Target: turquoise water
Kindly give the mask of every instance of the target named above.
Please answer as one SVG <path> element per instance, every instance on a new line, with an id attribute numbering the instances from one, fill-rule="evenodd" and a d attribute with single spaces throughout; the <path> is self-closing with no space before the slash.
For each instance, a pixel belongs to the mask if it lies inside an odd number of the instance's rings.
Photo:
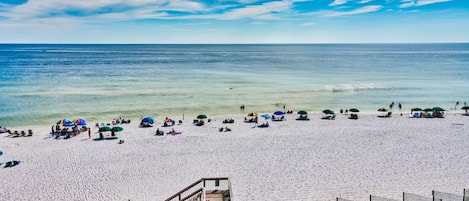
<path id="1" fill-rule="evenodd" d="M 402 103 L 403 110 L 408 110 L 412 107 L 430 107 L 439 106 L 447 109 L 454 108 L 456 101 L 469 102 L 469 44 L 316 44 L 294 45 L 64 45 L 28 44 L 0 44 L 0 124 L 7 127 L 37 125 L 51 125 L 59 118 L 85 118 L 90 122 L 115 118 L 121 116 L 136 120 L 143 116 L 152 115 L 159 119 L 167 117 L 191 119 L 201 113 L 209 115 L 240 114 L 251 112 L 271 112 L 282 109 L 284 104 L 287 110 L 305 110 L 316 112 L 326 108 L 337 110 L 355 107 L 363 111 L 375 112 L 378 107 L 386 107 L 393 101 Z M 243 103 L 246 108 L 242 113 L 239 108 Z"/>

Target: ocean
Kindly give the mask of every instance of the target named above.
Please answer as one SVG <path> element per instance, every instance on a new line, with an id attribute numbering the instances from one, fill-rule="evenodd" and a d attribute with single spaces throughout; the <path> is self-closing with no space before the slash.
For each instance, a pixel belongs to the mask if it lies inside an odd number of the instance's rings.
<path id="1" fill-rule="evenodd" d="M 85 118 L 90 123 L 121 117 L 137 121 L 144 116 L 153 116 L 160 121 L 165 117 L 190 120 L 203 113 L 209 116 L 247 114 L 248 112 L 271 113 L 277 110 L 305 110 L 318 113 L 327 108 L 337 112 L 341 109 L 357 108 L 362 112 L 374 112 L 381 107 L 388 107 L 391 102 L 395 102 L 394 112 L 398 112 L 397 104 L 402 103 L 402 112 L 409 112 L 412 107 L 424 108 L 438 106 L 447 110 L 461 112 L 460 108 L 469 98 L 469 44 L 303 44 L 183 45 L 151 44 L 147 45 L 61 44 L 0 44 L 0 125 L 8 127 L 43 125 L 52 125 L 60 118 Z M 245 111 L 240 110 L 240 105 L 245 105 Z M 456 101 L 461 102 L 456 108 Z"/>

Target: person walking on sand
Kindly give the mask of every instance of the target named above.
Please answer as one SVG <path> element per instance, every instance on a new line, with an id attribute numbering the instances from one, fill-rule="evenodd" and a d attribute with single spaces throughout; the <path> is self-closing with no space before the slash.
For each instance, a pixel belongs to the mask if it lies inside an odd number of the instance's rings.
<path id="1" fill-rule="evenodd" d="M 87 129 L 89 138 L 91 138 L 91 130 L 89 126 Z"/>

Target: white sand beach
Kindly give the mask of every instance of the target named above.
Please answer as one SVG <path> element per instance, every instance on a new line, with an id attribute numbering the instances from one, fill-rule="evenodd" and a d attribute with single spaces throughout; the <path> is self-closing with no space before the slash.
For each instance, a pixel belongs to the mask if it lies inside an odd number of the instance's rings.
<path id="1" fill-rule="evenodd" d="M 243 122 L 244 116 L 227 116 L 209 117 L 213 120 L 202 127 L 194 126 L 191 118 L 186 116 L 184 124 L 174 126 L 175 131 L 182 131 L 181 135 L 154 136 L 156 128 L 139 128 L 137 118 L 130 124 L 123 124 L 124 130 L 116 135 L 125 142 L 119 145 L 118 140 L 93 141 L 86 132 L 69 139 L 54 139 L 50 134 L 50 125 L 36 128 L 9 128 L 13 130 L 24 130 L 33 129 L 34 136 L 12 138 L 0 133 L 0 149 L 5 153 L 0 158 L 0 162 L 19 160 L 20 164 L 11 168 L 0 167 L 0 200 L 164 200 L 193 182 L 204 177 L 231 177 L 233 201 L 266 200 L 318 200 L 331 201 L 338 197 L 353 200 L 368 200 L 369 194 L 401 200 L 403 191 L 431 198 L 431 191 L 436 190 L 461 195 L 464 188 L 469 189 L 469 117 L 458 114 L 448 114 L 443 118 L 428 119 L 424 118 L 414 119 L 396 115 L 390 118 L 378 118 L 376 114 L 360 114 L 359 120 L 351 120 L 340 114 L 335 120 L 320 120 L 321 114 L 312 114 L 309 121 L 296 121 L 297 114 L 289 114 L 286 121 L 270 123 L 270 128 L 252 128 L 253 124 Z M 94 122 L 89 122 L 92 126 L 92 138 L 99 137 Z M 223 119 L 229 117 L 236 119 L 234 124 L 222 124 Z M 232 132 L 219 132 L 219 127 L 230 127 Z M 159 127 L 163 119 L 157 119 Z"/>

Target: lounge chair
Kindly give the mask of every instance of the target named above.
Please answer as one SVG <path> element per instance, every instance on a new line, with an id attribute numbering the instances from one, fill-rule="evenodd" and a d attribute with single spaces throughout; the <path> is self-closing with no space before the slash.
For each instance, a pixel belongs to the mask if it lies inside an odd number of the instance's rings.
<path id="1" fill-rule="evenodd" d="M 16 129 L 11 135 L 10 137 L 20 137 L 21 135 L 20 134 Z"/>
<path id="2" fill-rule="evenodd" d="M 28 131 L 28 134 L 24 136 L 27 137 L 31 137 L 33 134 L 33 132 L 30 128 Z"/>
<path id="3" fill-rule="evenodd" d="M 349 118 L 350 119 L 358 119 L 358 115 L 356 114 L 351 114 Z"/>
<path id="4" fill-rule="evenodd" d="M 334 114 L 331 114 L 321 117 L 321 119 L 330 120 L 335 120 L 336 115 Z"/>

